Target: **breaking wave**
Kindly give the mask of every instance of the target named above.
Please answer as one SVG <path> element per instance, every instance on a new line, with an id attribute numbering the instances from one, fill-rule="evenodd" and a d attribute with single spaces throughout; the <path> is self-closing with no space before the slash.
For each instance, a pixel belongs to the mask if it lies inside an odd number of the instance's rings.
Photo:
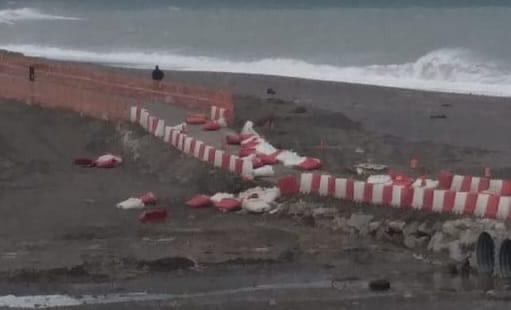
<path id="1" fill-rule="evenodd" d="M 20 8 L 18 9 L 10 9 L 0 10 L 0 23 L 7 24 L 14 24 L 19 21 L 24 21 L 47 20 L 80 20 L 80 18 L 63 16 L 47 14 L 35 9 L 31 8 Z"/>
<path id="2" fill-rule="evenodd" d="M 188 56 L 163 52 L 143 52 L 139 51 L 115 52 L 99 52 L 30 45 L 5 45 L 0 48 L 24 53 L 30 55 L 65 60 L 102 63 L 114 66 L 141 68 L 149 68 L 156 64 L 166 69 L 196 71 L 212 71 L 276 75 L 311 79 L 365 84 L 414 89 L 511 97 L 511 69 L 488 61 L 484 61 L 466 49 L 442 49 L 433 51 L 410 63 L 353 67 L 340 67 L 336 66 L 310 63 L 295 59 L 271 58 L 254 61 L 231 61 L 223 59 L 208 57 Z"/>

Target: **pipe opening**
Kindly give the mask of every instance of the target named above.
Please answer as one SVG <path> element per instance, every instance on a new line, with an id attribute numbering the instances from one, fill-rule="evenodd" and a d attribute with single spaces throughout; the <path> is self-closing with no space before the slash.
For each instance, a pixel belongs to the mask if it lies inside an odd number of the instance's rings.
<path id="1" fill-rule="evenodd" d="M 481 273 L 492 274 L 494 270 L 495 262 L 495 246 L 492 236 L 486 232 L 482 232 L 479 236 L 476 247 L 476 253 L 478 269 Z"/>
<path id="2" fill-rule="evenodd" d="M 511 278 L 511 239 L 507 239 L 502 242 L 499 252 L 499 264 L 502 276 L 506 278 Z"/>

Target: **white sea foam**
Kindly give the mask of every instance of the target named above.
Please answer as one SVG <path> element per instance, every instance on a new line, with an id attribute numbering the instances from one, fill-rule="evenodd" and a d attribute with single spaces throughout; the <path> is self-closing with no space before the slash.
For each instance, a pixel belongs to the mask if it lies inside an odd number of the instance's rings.
<path id="1" fill-rule="evenodd" d="M 0 48 L 24 53 L 29 55 L 66 60 L 103 63 L 118 66 L 141 68 L 149 68 L 156 64 L 166 69 L 229 72 L 277 75 L 331 81 L 347 82 L 403 88 L 499 96 L 511 96 L 511 70 L 490 62 L 480 60 L 468 50 L 460 49 L 442 49 L 431 52 L 410 63 L 383 65 L 373 65 L 357 67 L 342 67 L 319 64 L 313 64 L 294 59 L 271 58 L 254 61 L 232 61 L 210 57 L 185 56 L 177 54 L 161 52 L 128 51 L 124 52 L 98 52 L 42 46 L 28 45 L 5 45 Z"/>
<path id="2" fill-rule="evenodd" d="M 17 9 L 10 9 L 0 10 L 0 24 L 15 24 L 16 22 L 23 21 L 48 20 L 80 20 L 80 18 L 64 16 L 54 15 L 48 14 L 33 8 L 21 8 Z"/>

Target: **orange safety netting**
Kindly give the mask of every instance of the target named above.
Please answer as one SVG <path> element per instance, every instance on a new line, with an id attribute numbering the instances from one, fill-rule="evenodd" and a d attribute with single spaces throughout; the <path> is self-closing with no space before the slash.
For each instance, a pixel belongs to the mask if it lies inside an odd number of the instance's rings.
<path id="1" fill-rule="evenodd" d="M 108 119 L 127 119 L 129 107 L 139 102 L 162 102 L 208 113 L 212 105 L 225 109 L 228 120 L 232 119 L 234 115 L 234 108 L 231 94 L 225 91 L 208 89 L 176 82 L 162 82 L 158 85 L 150 79 L 100 66 L 85 64 L 74 64 L 23 56 L 19 54 L 0 51 L 0 97 L 19 100 L 49 107 L 57 107 L 69 109 L 94 117 Z M 34 80 L 30 82 L 29 71 L 30 66 L 34 69 Z"/>

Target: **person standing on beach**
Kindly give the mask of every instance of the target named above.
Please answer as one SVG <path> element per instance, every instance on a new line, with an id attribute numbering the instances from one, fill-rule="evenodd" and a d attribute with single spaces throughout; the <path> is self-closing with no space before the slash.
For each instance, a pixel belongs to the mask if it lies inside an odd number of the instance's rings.
<path id="1" fill-rule="evenodd" d="M 157 64 L 152 72 L 152 78 L 154 82 L 155 87 L 160 88 L 161 84 L 161 82 L 163 79 L 165 75 L 163 71 L 159 69 L 159 67 Z"/>

